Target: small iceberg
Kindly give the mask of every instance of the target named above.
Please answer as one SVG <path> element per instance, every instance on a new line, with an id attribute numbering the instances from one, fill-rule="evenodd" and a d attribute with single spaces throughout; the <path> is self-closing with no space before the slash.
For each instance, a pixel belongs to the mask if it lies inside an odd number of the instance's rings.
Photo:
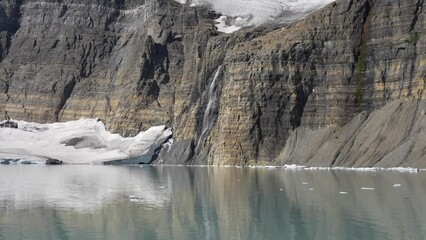
<path id="1" fill-rule="evenodd" d="M 420 171 L 421 170 L 417 168 L 413 168 L 407 167 L 409 168 L 403 167 L 393 167 L 395 168 L 391 168 L 387 169 L 390 171 L 394 171 L 405 172 L 416 173 Z"/>
<path id="2" fill-rule="evenodd" d="M 35 164 L 30 160 L 20 160 L 19 163 L 24 165 L 28 165 Z"/>

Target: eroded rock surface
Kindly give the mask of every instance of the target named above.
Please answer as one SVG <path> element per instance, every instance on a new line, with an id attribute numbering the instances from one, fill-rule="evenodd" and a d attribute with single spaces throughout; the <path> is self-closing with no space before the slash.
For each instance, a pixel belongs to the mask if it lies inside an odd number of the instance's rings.
<path id="1" fill-rule="evenodd" d="M 299 128 L 291 134 L 283 151 L 278 158 L 277 165 L 292 164 L 307 166 L 334 167 L 393 167 L 398 166 L 420 168 L 426 168 L 425 156 L 426 152 L 426 116 L 426 100 L 395 100 L 384 107 L 371 113 L 363 112 L 343 126 L 330 126 L 314 131 L 308 128 Z"/>
<path id="2" fill-rule="evenodd" d="M 309 163 L 321 165 L 366 166 L 424 166 L 424 153 L 413 146 L 415 152 L 403 155 L 398 149 L 407 145 L 403 139 L 390 143 L 379 141 L 373 153 L 359 156 L 353 152 L 356 148 L 348 148 L 345 153 L 330 152 L 325 148 L 317 154 L 324 141 L 330 143 L 331 129 L 345 126 L 354 133 L 366 121 L 363 116 L 394 101 L 418 101 L 425 98 L 425 15 L 422 0 L 393 1 L 385 0 L 339 0 L 299 21 L 286 26 L 267 26 L 245 29 L 232 34 L 220 34 L 215 30 L 214 20 L 219 15 L 203 8 L 194 8 L 168 0 L 90 1 L 67 0 L 61 1 L 27 1 L 8 0 L 0 2 L 0 111 L 7 111 L 12 118 L 40 122 L 66 121 L 78 118 L 102 118 L 109 130 L 125 135 L 133 135 L 154 125 L 170 125 L 173 129 L 174 146 L 162 154 L 161 163 L 184 164 L 264 164 Z M 387 125 L 389 129 L 395 129 L 408 113 L 412 119 L 419 113 L 394 111 L 387 107 L 386 114 L 373 115 L 380 120 L 374 122 Z M 360 158 L 356 161 L 344 157 L 355 155 Z M 299 133 L 306 137 L 294 137 Z"/>

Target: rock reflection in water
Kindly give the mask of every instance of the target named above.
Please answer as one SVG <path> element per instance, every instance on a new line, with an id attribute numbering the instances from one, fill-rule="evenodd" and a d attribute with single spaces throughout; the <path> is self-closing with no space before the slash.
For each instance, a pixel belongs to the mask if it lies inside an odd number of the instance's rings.
<path id="1" fill-rule="evenodd" d="M 402 239 L 422 239 L 426 237 L 426 209 L 422 206 L 426 196 L 426 173 L 372 172 L 236 168 L 138 167 L 68 166 L 55 167 L 37 166 L 0 166 L 0 239 L 172 239 Z"/>

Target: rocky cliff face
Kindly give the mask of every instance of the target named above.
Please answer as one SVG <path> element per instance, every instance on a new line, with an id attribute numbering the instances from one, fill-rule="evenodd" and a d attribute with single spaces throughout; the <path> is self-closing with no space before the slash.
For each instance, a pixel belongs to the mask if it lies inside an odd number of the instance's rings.
<path id="1" fill-rule="evenodd" d="M 212 32 L 213 26 L 211 21 L 203 20 L 203 15 L 209 13 L 190 8 L 182 8 L 178 3 L 171 1 L 133 1 L 101 1 L 97 3 L 85 1 L 18 1 L 3 5 L 4 12 L 12 12 L 1 17 L 12 22 L 15 11 L 9 10 L 12 5 L 19 10 L 18 30 L 8 27 L 4 34 L 11 37 L 10 44 L 2 44 L 8 53 L 1 63 L 0 77 L 3 82 L 3 108 L 16 118 L 40 122 L 63 121 L 84 117 L 98 117 L 104 120 L 111 130 L 126 135 L 132 135 L 150 126 L 170 122 L 175 102 L 175 92 L 182 79 L 184 65 L 196 60 L 192 56 L 196 53 L 198 45 Z"/>
<path id="2" fill-rule="evenodd" d="M 404 98 L 423 98 L 425 74 L 424 69 L 425 44 L 422 35 L 424 28 L 422 2 L 408 1 L 401 3 L 385 1 L 338 1 L 304 20 L 256 39 L 242 43 L 228 52 L 226 59 L 227 69 L 222 93 L 220 114 L 213 145 L 214 161 L 225 162 L 229 159 L 239 159 L 247 162 L 272 161 L 285 144 L 289 133 L 299 127 L 318 129 L 331 125 L 342 125 L 363 111 L 370 111 L 395 99 Z"/>
<path id="3" fill-rule="evenodd" d="M 419 102 L 415 104 L 423 107 L 426 68 L 425 63 L 425 17 L 422 0 L 409 0 L 401 2 L 385 0 L 340 0 L 301 20 L 285 27 L 269 26 L 247 29 L 227 35 L 216 32 L 213 21 L 218 15 L 203 8 L 194 8 L 165 0 L 101 1 L 97 2 L 77 1 L 26 1 L 10 0 L 0 2 L 0 111 L 6 110 L 14 118 L 40 122 L 63 121 L 84 117 L 98 117 L 103 119 L 110 130 L 126 135 L 132 135 L 153 125 L 168 124 L 174 129 L 174 146 L 160 154 L 159 162 L 181 164 L 284 164 L 288 163 L 329 165 L 370 166 L 374 165 L 407 141 L 406 137 L 379 154 L 369 155 L 366 161 L 339 160 L 340 153 L 330 153 L 325 149 L 322 157 L 328 161 L 310 161 L 297 155 L 306 150 L 303 146 L 321 143 L 324 129 L 352 127 L 355 120 L 390 102 L 408 99 Z M 418 152 L 417 161 L 407 165 L 426 166 L 423 153 Z M 375 115 L 379 126 L 395 115 Z M 295 137 L 301 131 L 311 132 L 302 140 Z M 405 155 L 401 161 L 388 161 L 387 166 L 401 165 Z M 318 153 L 314 146 L 307 155 L 311 158 Z M 387 107 L 386 113 L 397 113 L 393 107 Z M 340 157 L 350 156 L 355 148 Z M 298 145 L 299 151 L 289 148 Z M 387 125 L 398 124 L 397 119 Z M 384 137 L 378 133 L 374 138 Z"/>
<path id="4" fill-rule="evenodd" d="M 299 128 L 292 132 L 283 151 L 278 158 L 277 165 L 288 164 L 295 164 L 307 166 L 336 167 L 380 167 L 385 168 L 398 166 L 420 168 L 425 168 L 426 145 L 424 140 L 426 136 L 426 123 L 425 119 L 426 101 L 410 100 L 395 100 L 384 107 L 369 114 L 366 112 L 362 113 L 343 126 L 332 125 L 316 131 L 306 128 Z"/>

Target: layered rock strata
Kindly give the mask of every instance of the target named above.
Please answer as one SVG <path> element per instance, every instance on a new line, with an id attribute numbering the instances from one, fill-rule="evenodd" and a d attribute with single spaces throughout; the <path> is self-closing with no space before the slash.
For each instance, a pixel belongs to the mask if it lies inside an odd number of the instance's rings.
<path id="1" fill-rule="evenodd" d="M 196 76 L 183 76 L 184 70 L 196 65 L 198 46 L 213 33 L 214 22 L 209 20 L 208 11 L 181 6 L 173 1 L 138 1 L 102 1 L 98 3 L 83 1 L 25 1 L 19 3 L 19 27 L 15 33 L 10 27 L 5 30 L 5 35 L 13 35 L 6 57 L 2 60 L 0 74 L 2 81 L 2 109 L 7 110 L 12 117 L 39 122 L 66 121 L 79 118 L 100 117 L 111 130 L 126 135 L 133 135 L 151 126 L 169 123 L 173 117 L 174 105 L 179 106 L 179 88 L 192 88 L 183 82 Z M 3 15 L 2 19 L 13 19 L 11 15 Z M 12 6 L 18 5 L 16 1 Z M 7 9 L 7 4 L 2 9 Z"/>
<path id="2" fill-rule="evenodd" d="M 301 127 L 292 132 L 281 155 L 277 159 L 276 165 L 295 164 L 303 166 L 336 167 L 371 167 L 388 168 L 397 166 L 419 168 L 426 168 L 425 158 L 426 152 L 426 116 L 426 100 L 395 100 L 384 107 L 371 113 L 363 112 L 343 126 L 328 126 L 320 130 L 314 131 L 308 128 Z"/>
<path id="3" fill-rule="evenodd" d="M 330 130 L 360 128 L 371 131 L 365 116 L 389 103 L 384 109 L 372 114 L 370 124 L 383 129 L 398 129 L 408 113 L 411 119 L 420 119 L 418 113 L 408 111 L 410 104 L 402 104 L 404 111 L 395 110 L 393 106 L 401 101 L 414 101 L 416 106 L 423 106 L 425 79 L 425 15 L 422 0 L 393 1 L 385 0 L 339 0 L 297 22 L 284 26 L 269 26 L 247 29 L 228 35 L 217 33 L 213 21 L 219 15 L 202 8 L 194 8 L 169 1 L 103 1 L 98 3 L 81 1 L 9 1 L 0 2 L 0 87 L 1 92 L 0 111 L 5 110 L 14 118 L 40 122 L 63 121 L 84 117 L 101 117 L 110 130 L 126 135 L 133 135 L 149 126 L 167 124 L 173 128 L 174 146 L 161 153 L 157 162 L 179 164 L 284 164 L 291 163 L 327 166 L 426 166 L 423 153 L 415 146 L 417 157 L 392 151 L 404 145 L 414 135 L 403 130 L 405 136 L 390 144 L 390 135 L 377 134 L 369 140 L 360 133 L 357 141 L 375 142 L 375 149 L 355 154 L 357 145 L 350 147 L 343 142 L 339 153 L 322 147 L 323 141 L 333 145 Z M 349 143 L 351 131 L 341 134 Z"/>

